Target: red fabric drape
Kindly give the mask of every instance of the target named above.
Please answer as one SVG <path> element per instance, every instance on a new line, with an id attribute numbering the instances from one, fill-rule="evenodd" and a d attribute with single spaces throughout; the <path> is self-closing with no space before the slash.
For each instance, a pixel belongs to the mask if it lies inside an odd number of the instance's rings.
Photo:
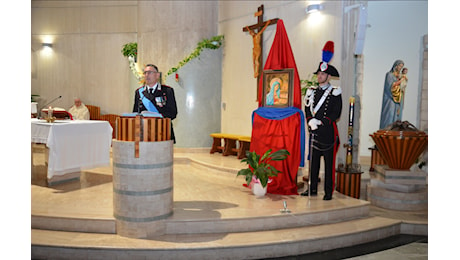
<path id="1" fill-rule="evenodd" d="M 293 68 L 294 70 L 293 102 L 293 106 L 302 110 L 301 93 L 300 80 L 297 69 L 294 57 L 289 40 L 284 25 L 283 20 L 279 19 L 277 23 L 277 29 L 272 46 L 268 55 L 264 68 L 264 70 L 277 70 L 282 69 Z M 262 96 L 263 81 L 263 77 L 261 77 L 259 82 L 258 93 L 259 107 L 261 106 Z"/>
<path id="2" fill-rule="evenodd" d="M 269 149 L 276 151 L 280 149 L 287 149 L 291 155 L 285 160 L 272 162 L 273 166 L 282 172 L 276 177 L 272 178 L 272 182 L 267 185 L 267 193 L 287 195 L 297 195 L 297 173 L 303 153 L 301 150 L 301 124 L 304 119 L 303 112 L 281 119 L 273 119 L 265 118 L 256 113 L 253 116 L 253 125 L 250 150 L 255 151 L 259 154 L 263 154 Z M 300 110 L 302 108 L 300 82 L 296 65 L 287 34 L 282 20 L 278 20 L 277 25 L 277 29 L 274 40 L 265 64 L 264 70 L 274 69 L 278 70 L 290 68 L 294 68 L 293 106 Z M 262 76 L 259 84 L 258 93 L 259 107 L 261 106 L 263 82 Z"/>
<path id="3" fill-rule="evenodd" d="M 300 133 L 301 129 L 300 124 L 303 119 L 298 113 L 281 120 L 267 119 L 254 112 L 253 119 L 253 127 L 251 141 L 251 148 L 250 150 L 262 155 L 268 150 L 271 149 L 275 151 L 282 149 L 286 149 L 292 154 L 282 161 L 272 161 L 271 163 L 274 167 L 282 172 L 278 174 L 278 176 L 272 178 L 272 182 L 267 185 L 267 193 L 287 195 L 297 195 L 297 173 L 299 166 L 301 157 L 295 152 L 300 150 L 301 143 L 300 138 Z"/>

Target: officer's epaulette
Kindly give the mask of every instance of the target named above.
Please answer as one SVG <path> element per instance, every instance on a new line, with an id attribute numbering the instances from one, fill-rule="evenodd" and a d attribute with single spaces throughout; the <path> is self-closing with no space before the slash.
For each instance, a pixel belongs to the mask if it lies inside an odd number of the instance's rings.
<path id="1" fill-rule="evenodd" d="M 308 89 L 317 89 L 318 87 L 318 85 L 313 85 L 308 87 L 310 88 Z"/>
<path id="2" fill-rule="evenodd" d="M 340 86 L 333 86 L 332 95 L 337 96 L 341 94 L 342 92 L 342 90 Z"/>

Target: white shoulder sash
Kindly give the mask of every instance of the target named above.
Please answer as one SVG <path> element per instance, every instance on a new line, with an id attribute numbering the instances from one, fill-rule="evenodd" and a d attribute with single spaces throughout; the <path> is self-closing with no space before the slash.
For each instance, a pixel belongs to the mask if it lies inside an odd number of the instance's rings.
<path id="1" fill-rule="evenodd" d="M 326 98 L 329 94 L 332 88 L 332 87 L 330 84 L 329 86 L 323 94 L 321 98 L 318 103 L 315 107 L 313 111 L 311 111 L 313 116 L 315 116 L 315 115 L 321 107 L 323 104 Z"/>

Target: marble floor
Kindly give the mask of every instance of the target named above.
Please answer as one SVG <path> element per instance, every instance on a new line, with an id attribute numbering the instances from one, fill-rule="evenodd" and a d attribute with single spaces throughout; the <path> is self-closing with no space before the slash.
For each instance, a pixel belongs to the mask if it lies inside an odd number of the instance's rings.
<path id="1" fill-rule="evenodd" d="M 174 214 L 171 218 L 175 220 L 193 219 L 198 220 L 212 217 L 232 219 L 243 216 L 249 217 L 268 216 L 280 211 L 285 201 L 290 210 L 297 212 L 316 210 L 324 210 L 334 207 L 344 207 L 358 205 L 366 201 L 353 199 L 336 192 L 332 201 L 323 201 L 321 190 L 318 197 L 287 196 L 270 194 L 262 198 L 251 196 L 250 190 L 243 186 L 244 177 L 236 177 L 236 171 L 246 166 L 233 156 L 225 157 L 220 154 L 210 154 L 208 149 L 174 149 Z M 31 215 L 47 217 L 113 219 L 112 172 L 112 166 L 104 167 L 82 171 L 80 180 L 50 187 L 46 183 L 45 154 L 41 145 L 33 146 L 31 189 Z M 397 247 L 384 251 L 366 255 L 367 258 L 359 257 L 361 259 L 387 259 L 392 255 L 402 259 L 416 255 L 416 259 L 428 259 L 428 243 L 410 243 L 401 248 Z M 386 210 L 370 206 L 370 215 L 417 223 L 428 223 L 428 212 L 410 212 Z M 186 161 L 193 160 L 199 163 L 192 166 Z M 213 173 L 212 168 L 219 169 L 219 174 Z M 302 259 L 300 255 L 295 258 L 282 258 L 285 259 Z M 299 186 L 299 192 L 303 191 L 304 187 Z M 299 184 L 303 175 L 299 174 Z"/>

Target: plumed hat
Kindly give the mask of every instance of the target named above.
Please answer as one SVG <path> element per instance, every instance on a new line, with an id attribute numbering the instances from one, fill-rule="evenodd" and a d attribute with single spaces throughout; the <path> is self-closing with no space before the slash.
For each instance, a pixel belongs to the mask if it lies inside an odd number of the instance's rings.
<path id="1" fill-rule="evenodd" d="M 330 75 L 335 77 L 339 77 L 339 73 L 335 67 L 329 64 L 329 63 L 333 56 L 334 52 L 334 42 L 330 41 L 328 41 L 324 46 L 322 52 L 322 61 L 319 65 L 317 71 L 313 73 L 316 74 L 320 71 L 324 72 Z"/>

